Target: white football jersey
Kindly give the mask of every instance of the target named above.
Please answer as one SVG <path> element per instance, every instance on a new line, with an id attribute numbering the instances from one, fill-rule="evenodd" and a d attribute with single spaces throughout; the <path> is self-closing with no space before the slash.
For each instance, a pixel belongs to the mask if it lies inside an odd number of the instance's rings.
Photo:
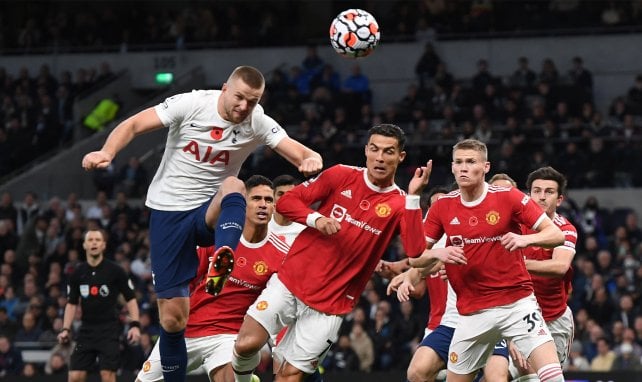
<path id="1" fill-rule="evenodd" d="M 302 230 L 306 228 L 306 226 L 302 224 L 295 222 L 291 222 L 291 224 L 285 226 L 278 224 L 275 220 L 273 215 L 268 226 L 270 231 L 286 243 L 291 246 L 295 239 Z"/>
<path id="2" fill-rule="evenodd" d="M 149 187 L 146 204 L 150 208 L 167 211 L 186 211 L 200 206 L 214 195 L 225 178 L 231 176 L 237 176 L 244 161 L 257 147 L 264 144 L 274 149 L 281 140 L 287 137 L 285 130 L 275 121 L 265 114 L 261 106 L 257 105 L 250 116 L 240 124 L 234 124 L 225 120 L 218 114 L 217 105 L 221 90 L 195 90 L 190 93 L 179 94 L 171 97 L 155 107 L 155 111 L 164 125 L 169 128 L 165 149 L 162 160 Z"/>

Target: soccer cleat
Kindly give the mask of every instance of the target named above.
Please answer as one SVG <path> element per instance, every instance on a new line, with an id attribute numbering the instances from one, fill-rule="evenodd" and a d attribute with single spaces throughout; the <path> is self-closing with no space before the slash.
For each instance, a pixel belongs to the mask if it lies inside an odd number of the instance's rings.
<path id="1" fill-rule="evenodd" d="M 233 250 L 227 246 L 223 246 L 216 251 L 211 261 L 210 261 L 205 288 L 206 292 L 211 295 L 216 296 L 220 293 L 226 281 L 233 270 L 234 262 L 234 257 Z"/>

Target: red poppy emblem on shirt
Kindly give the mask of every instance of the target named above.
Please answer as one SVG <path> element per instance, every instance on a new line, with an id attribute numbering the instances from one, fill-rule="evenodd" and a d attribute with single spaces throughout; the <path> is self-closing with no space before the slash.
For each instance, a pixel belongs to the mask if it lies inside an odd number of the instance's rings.
<path id="1" fill-rule="evenodd" d="M 211 137 L 215 140 L 219 140 L 222 138 L 223 134 L 223 129 L 218 127 L 213 127 L 210 133 Z"/>
<path id="2" fill-rule="evenodd" d="M 99 288 L 96 286 L 92 286 L 90 289 L 90 294 L 94 296 L 96 296 L 98 294 Z"/>

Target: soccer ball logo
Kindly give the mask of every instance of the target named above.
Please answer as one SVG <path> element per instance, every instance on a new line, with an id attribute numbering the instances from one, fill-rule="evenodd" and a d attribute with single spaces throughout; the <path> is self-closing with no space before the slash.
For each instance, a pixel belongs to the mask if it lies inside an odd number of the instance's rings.
<path id="1" fill-rule="evenodd" d="M 344 56 L 352 58 L 360 57 L 364 57 L 373 52 L 380 40 L 380 33 L 378 24 L 374 17 L 369 13 L 363 10 L 357 9 L 350 9 L 340 13 L 332 22 L 330 28 L 330 41 L 335 51 Z"/>

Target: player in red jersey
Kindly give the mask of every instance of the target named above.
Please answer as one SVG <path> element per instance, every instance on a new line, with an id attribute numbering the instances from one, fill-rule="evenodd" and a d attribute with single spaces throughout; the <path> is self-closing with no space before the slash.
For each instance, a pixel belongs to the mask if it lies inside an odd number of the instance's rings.
<path id="1" fill-rule="evenodd" d="M 542 311 L 542 314 L 554 340 L 560 362 L 564 362 L 567 358 L 574 333 L 574 322 L 573 315 L 567 304 L 568 295 L 571 289 L 572 273 L 571 265 L 575 254 L 575 248 L 577 240 L 577 230 L 565 217 L 558 215 L 556 211 L 564 199 L 567 182 L 566 177 L 551 167 L 542 167 L 530 173 L 527 179 L 527 188 L 532 199 L 538 203 L 555 225 L 559 227 L 565 236 L 565 240 L 563 244 L 552 249 L 537 247 L 529 247 L 524 249 L 525 265 L 531 275 L 536 297 Z M 532 368 L 524 362 L 522 355 L 511 346 L 511 354 L 522 376 L 520 381 L 538 381 L 537 376 Z M 525 228 L 523 233 L 531 233 L 529 229 Z"/>
<path id="2" fill-rule="evenodd" d="M 235 346 L 233 364 L 237 381 L 245 382 L 258 363 L 258 352 L 271 334 L 276 334 L 285 324 L 290 329 L 275 349 L 274 355 L 282 361 L 275 380 L 301 381 L 305 374 L 313 373 L 319 361 L 336 340 L 343 316 L 352 310 L 387 247 L 398 233 L 409 256 L 418 256 L 425 248 L 421 219 L 419 196 L 426 184 L 431 170 L 431 161 L 416 170 L 410 182 L 408 195 L 394 183 L 396 169 L 405 157 L 405 135 L 396 125 L 384 124 L 371 128 L 365 149 L 366 168 L 337 165 L 325 170 L 316 178 L 297 186 L 283 195 L 277 204 L 277 211 L 294 221 L 309 225 L 295 240 L 277 276 L 271 279 L 266 289 L 248 311 Z M 318 202 L 319 206 L 316 211 L 308 207 Z"/>
<path id="3" fill-rule="evenodd" d="M 242 235 L 235 254 L 236 264 L 226 283 L 225 287 L 219 295 L 213 296 L 205 291 L 204 285 L 210 258 L 214 255 L 214 247 L 198 248 L 199 262 L 197 277 L 191 282 L 190 313 L 185 332 L 188 361 L 187 365 L 188 371 L 203 367 L 213 382 L 231 382 L 234 378 L 230 364 L 234 342 L 248 307 L 254 302 L 272 274 L 276 272 L 288 250 L 287 244 L 269 231 L 268 226 L 274 207 L 274 198 L 271 180 L 256 175 L 249 178 L 245 183 L 247 194 L 246 218 Z M 157 343 L 149 358 L 145 361 L 137 377 L 137 381 L 144 382 L 163 380 L 162 368 L 160 363 L 159 344 Z"/>
<path id="4" fill-rule="evenodd" d="M 542 319 L 533 292 L 533 286 L 525 266 L 521 249 L 530 246 L 555 247 L 563 242 L 563 234 L 534 201 L 515 188 L 490 186 L 483 180 L 490 168 L 486 145 L 478 140 L 466 139 L 456 144 L 453 149 L 452 171 L 459 188 L 438 200 L 429 210 L 424 226 L 428 250 L 419 259 L 409 259 L 412 267 L 434 266 L 439 260 L 444 263 L 449 280 L 458 297 L 457 308 L 461 317 L 449 348 L 448 381 L 472 381 L 477 370 L 484 366 L 496 343 L 503 338 L 512 340 L 533 366 L 542 381 L 564 381 L 552 337 Z M 432 246 L 444 234 L 448 235 L 447 248 L 431 250 Z M 538 232 L 528 235 L 521 235 L 520 225 L 531 227 Z"/>

